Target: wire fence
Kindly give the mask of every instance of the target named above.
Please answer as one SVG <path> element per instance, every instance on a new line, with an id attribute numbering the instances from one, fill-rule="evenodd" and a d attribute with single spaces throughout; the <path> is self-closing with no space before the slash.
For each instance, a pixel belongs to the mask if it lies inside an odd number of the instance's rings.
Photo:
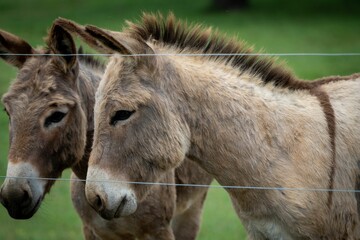
<path id="1" fill-rule="evenodd" d="M 360 193 L 360 189 L 338 189 L 316 188 L 304 188 L 276 187 L 254 186 L 242 186 L 220 185 L 216 185 L 194 184 L 185 184 L 171 183 L 155 182 L 125 181 L 94 179 L 86 179 L 60 178 L 51 178 L 29 177 L 2 176 L 0 176 L 0 179 L 17 179 L 36 180 L 51 181 L 55 181 L 72 182 L 70 181 L 79 182 L 94 182 L 117 183 L 121 183 L 141 185 L 153 185 L 164 186 L 187 187 L 210 188 L 236 189 L 253 190 L 266 190 L 289 191 L 298 191 L 319 192 L 335 192 Z"/>

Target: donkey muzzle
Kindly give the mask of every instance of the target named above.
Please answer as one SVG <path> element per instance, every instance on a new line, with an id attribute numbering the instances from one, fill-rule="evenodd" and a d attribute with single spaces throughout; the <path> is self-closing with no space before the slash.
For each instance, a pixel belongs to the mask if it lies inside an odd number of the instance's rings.
<path id="1" fill-rule="evenodd" d="M 6 208 L 10 216 L 15 219 L 29 219 L 34 215 L 37 210 L 39 206 L 41 201 L 41 197 L 34 199 L 32 192 L 29 185 L 24 182 L 22 184 L 16 183 L 13 181 L 5 182 L 1 189 L 0 196 L 0 201 L 2 205 Z"/>
<path id="2" fill-rule="evenodd" d="M 116 190 L 108 192 L 104 189 L 100 187 L 100 189 L 93 186 L 87 184 L 86 191 L 86 196 L 89 203 L 95 211 L 96 211 L 105 219 L 110 220 L 114 218 L 117 218 L 130 215 L 135 212 L 137 208 L 137 204 L 135 195 L 133 194 L 131 190 L 121 189 Z"/>
<path id="3" fill-rule="evenodd" d="M 9 162 L 7 170 L 7 177 L 2 186 L 0 192 L 0 201 L 2 205 L 6 208 L 9 214 L 12 218 L 19 219 L 26 219 L 30 218 L 35 214 L 39 207 L 43 198 L 45 182 L 46 181 L 35 179 L 39 177 L 37 172 L 30 164 L 26 163 L 20 163 L 14 164 Z"/>
<path id="4" fill-rule="evenodd" d="M 85 190 L 87 200 L 91 207 L 96 211 L 105 219 L 110 220 L 114 218 L 117 218 L 130 215 L 136 211 L 137 207 L 137 200 L 135 195 L 133 191 L 129 188 L 128 184 L 122 183 L 123 182 L 106 181 L 106 179 L 110 180 L 111 179 L 108 175 L 102 174 L 98 175 L 103 171 L 96 170 L 98 171 L 94 172 L 93 169 L 89 169 L 87 179 L 102 179 L 102 181 L 95 181 L 87 180 Z"/>

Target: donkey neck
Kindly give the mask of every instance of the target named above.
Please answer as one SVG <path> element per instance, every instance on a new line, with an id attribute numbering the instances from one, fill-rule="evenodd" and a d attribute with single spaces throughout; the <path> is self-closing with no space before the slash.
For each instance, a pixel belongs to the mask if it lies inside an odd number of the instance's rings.
<path id="1" fill-rule="evenodd" d="M 167 80 L 176 86 L 170 90 L 177 93 L 174 99 L 180 97 L 182 101 L 176 102 L 178 109 L 184 109 L 184 103 L 186 103 L 184 118 L 189 126 L 191 133 L 191 145 L 187 155 L 191 158 L 195 159 L 203 168 L 214 176 L 221 185 L 266 186 L 273 186 L 276 176 L 271 174 L 264 179 L 259 178 L 279 164 L 287 164 L 291 169 L 294 148 L 300 145 L 312 145 L 306 139 L 310 135 L 330 149 L 326 121 L 324 114 L 317 98 L 306 91 L 293 91 L 286 89 L 281 89 L 263 85 L 260 79 L 244 72 L 240 74 L 225 66 L 216 67 L 216 63 L 207 63 L 190 59 L 182 60 L 178 57 L 171 60 L 173 69 L 177 71 L 177 81 Z M 323 158 L 329 157 L 325 152 Z M 320 140 L 318 136 L 323 136 Z"/>
<path id="2" fill-rule="evenodd" d="M 82 108 L 84 109 L 87 120 L 87 124 L 86 143 L 84 154 L 81 160 L 72 167 L 73 172 L 81 179 L 86 179 L 86 175 L 88 166 L 88 162 L 91 150 L 92 143 L 93 139 L 94 125 L 94 112 L 93 112 L 95 100 L 95 93 L 102 76 L 103 71 L 100 67 L 96 68 L 79 60 L 79 73 L 77 83 L 77 89 L 81 99 Z"/>

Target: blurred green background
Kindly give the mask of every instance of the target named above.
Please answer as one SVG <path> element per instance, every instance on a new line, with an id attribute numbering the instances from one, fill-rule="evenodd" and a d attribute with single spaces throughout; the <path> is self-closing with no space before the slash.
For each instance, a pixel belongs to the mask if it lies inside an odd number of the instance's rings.
<path id="1" fill-rule="evenodd" d="M 236 35 L 240 39 L 245 40 L 257 50 L 263 49 L 268 53 L 329 53 L 360 52 L 360 1 L 354 0 L 304 0 L 300 1 L 278 0 L 248 0 L 248 7 L 240 9 L 231 9 L 227 10 L 214 6 L 212 0 L 101 0 L 65 0 L 59 1 L 37 0 L 0 0 L 0 28 L 20 36 L 35 46 L 39 46 L 43 44 L 42 40 L 53 20 L 59 16 L 71 19 L 82 24 L 91 24 L 120 31 L 125 20 L 137 20 L 143 11 L 161 12 L 166 15 L 167 11 L 173 11 L 177 17 L 217 28 L 222 32 L 230 36 Z M 4 208 L 0 205 L 0 239 L 82 239 L 81 224 L 71 205 L 68 182 L 57 182 L 50 193 L 46 198 L 37 214 L 31 220 L 23 221 L 11 219 Z M 228 239 L 245 239 L 246 237 L 240 222 L 233 212 L 229 199 L 224 190 L 220 189 L 211 189 L 207 198 L 199 239 Z M 331 75 L 345 75 L 359 72 L 360 56 L 335 57 L 313 56 L 289 56 L 279 58 L 288 64 L 298 76 L 304 79 L 311 79 Z M 0 176 L 4 176 L 6 172 L 8 141 L 8 121 L 5 113 L 0 111 Z M 5 92 L 10 82 L 16 75 L 16 70 L 0 60 L 0 95 Z M 69 177 L 68 170 L 62 177 Z"/>

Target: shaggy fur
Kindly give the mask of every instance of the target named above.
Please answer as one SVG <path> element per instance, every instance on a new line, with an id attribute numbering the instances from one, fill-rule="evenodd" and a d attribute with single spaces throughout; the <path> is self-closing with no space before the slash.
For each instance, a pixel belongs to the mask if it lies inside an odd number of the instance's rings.
<path id="1" fill-rule="evenodd" d="M 119 166 L 127 166 L 126 171 L 139 171 L 132 174 L 142 176 L 142 181 L 154 181 L 156 176 L 173 168 L 182 162 L 186 154 L 223 185 L 277 187 L 281 189 L 264 191 L 244 189 L 228 189 L 238 214 L 248 232 L 250 239 L 358 239 L 360 235 L 358 203 L 357 195 L 351 192 L 334 193 L 311 191 L 280 190 L 283 188 L 318 188 L 355 189 L 358 184 L 359 169 L 358 165 L 360 136 L 357 132 L 360 105 L 357 96 L 360 86 L 359 74 L 346 77 L 331 77 L 312 82 L 298 80 L 268 59 L 250 56 L 235 57 L 189 56 L 175 56 L 170 53 L 209 53 L 221 52 L 223 48 L 218 44 L 235 46 L 235 41 L 224 42 L 218 34 L 211 35 L 210 31 L 201 31 L 198 26 L 188 29 L 171 16 L 167 19 L 146 14 L 140 24 L 132 24 L 123 36 L 91 26 L 86 27 L 87 32 L 103 44 L 107 52 L 126 54 L 152 53 L 157 54 L 167 53 L 171 55 L 154 55 L 143 57 L 113 57 L 108 65 L 96 95 L 94 144 L 89 163 L 89 172 L 96 173 L 93 169 L 105 169 L 121 179 L 128 175 Z M 135 111 L 129 118 L 120 122 L 113 128 L 108 125 L 108 119 L 119 110 Z M 151 162 L 151 169 L 131 167 L 132 162 Z M 115 142 L 121 144 L 122 148 L 106 147 Z M 91 183 L 85 187 L 90 190 L 97 184 Z M 135 186 L 131 189 L 137 193 L 139 189 Z M 113 161 L 115 155 L 118 161 Z"/>
<path id="2" fill-rule="evenodd" d="M 59 177 L 64 169 L 71 167 L 74 173 L 71 178 L 78 179 L 86 179 L 87 167 L 93 136 L 93 108 L 95 98 L 94 94 L 104 70 L 104 65 L 94 58 L 87 56 L 28 56 L 24 60 L 22 56 L 14 59 L 3 58 L 9 63 L 19 68 L 18 78 L 11 85 L 9 90 L 3 97 L 3 101 L 10 118 L 11 127 L 10 134 L 9 163 L 29 162 L 39 173 L 39 177 Z M 84 224 L 83 230 L 86 239 L 147 239 L 151 237 L 158 239 L 173 239 L 173 233 L 169 226 L 170 220 L 174 221 L 173 230 L 177 239 L 195 239 L 199 227 L 203 203 L 208 189 L 193 189 L 186 191 L 181 188 L 176 189 L 172 186 L 155 188 L 141 203 L 137 212 L 130 216 L 114 219 L 110 221 L 102 219 L 98 214 L 88 203 L 85 197 L 85 183 L 76 181 L 71 183 L 72 201 Z M 76 53 L 74 43 L 71 36 L 62 28 L 63 24 L 77 29 L 75 33 L 84 39 L 87 35 L 78 24 L 59 19 L 53 26 L 46 40 L 48 48 L 34 50 L 23 40 L 1 30 L 0 36 L 4 36 L 0 46 L 3 52 L 20 53 L 48 53 L 72 54 Z M 20 181 L 5 182 L 1 191 L 1 199 L 11 216 L 17 218 L 30 218 L 36 211 L 45 195 L 50 189 L 54 181 L 48 181 L 38 204 L 30 213 L 24 215 L 25 210 L 18 206 L 24 206 L 32 208 L 22 203 L 25 197 L 16 198 L 26 186 L 26 181 Z M 186 161 L 175 171 L 176 181 L 182 183 L 191 183 L 199 181 L 204 184 L 209 184 L 212 178 L 191 162 Z M 51 127 L 46 127 L 45 123 L 51 114 L 57 111 L 63 111 L 63 107 L 67 109 L 67 113 L 63 120 Z M 174 182 L 174 173 L 169 173 L 161 179 L 166 182 Z M 14 191 L 19 188 L 20 193 Z"/>

